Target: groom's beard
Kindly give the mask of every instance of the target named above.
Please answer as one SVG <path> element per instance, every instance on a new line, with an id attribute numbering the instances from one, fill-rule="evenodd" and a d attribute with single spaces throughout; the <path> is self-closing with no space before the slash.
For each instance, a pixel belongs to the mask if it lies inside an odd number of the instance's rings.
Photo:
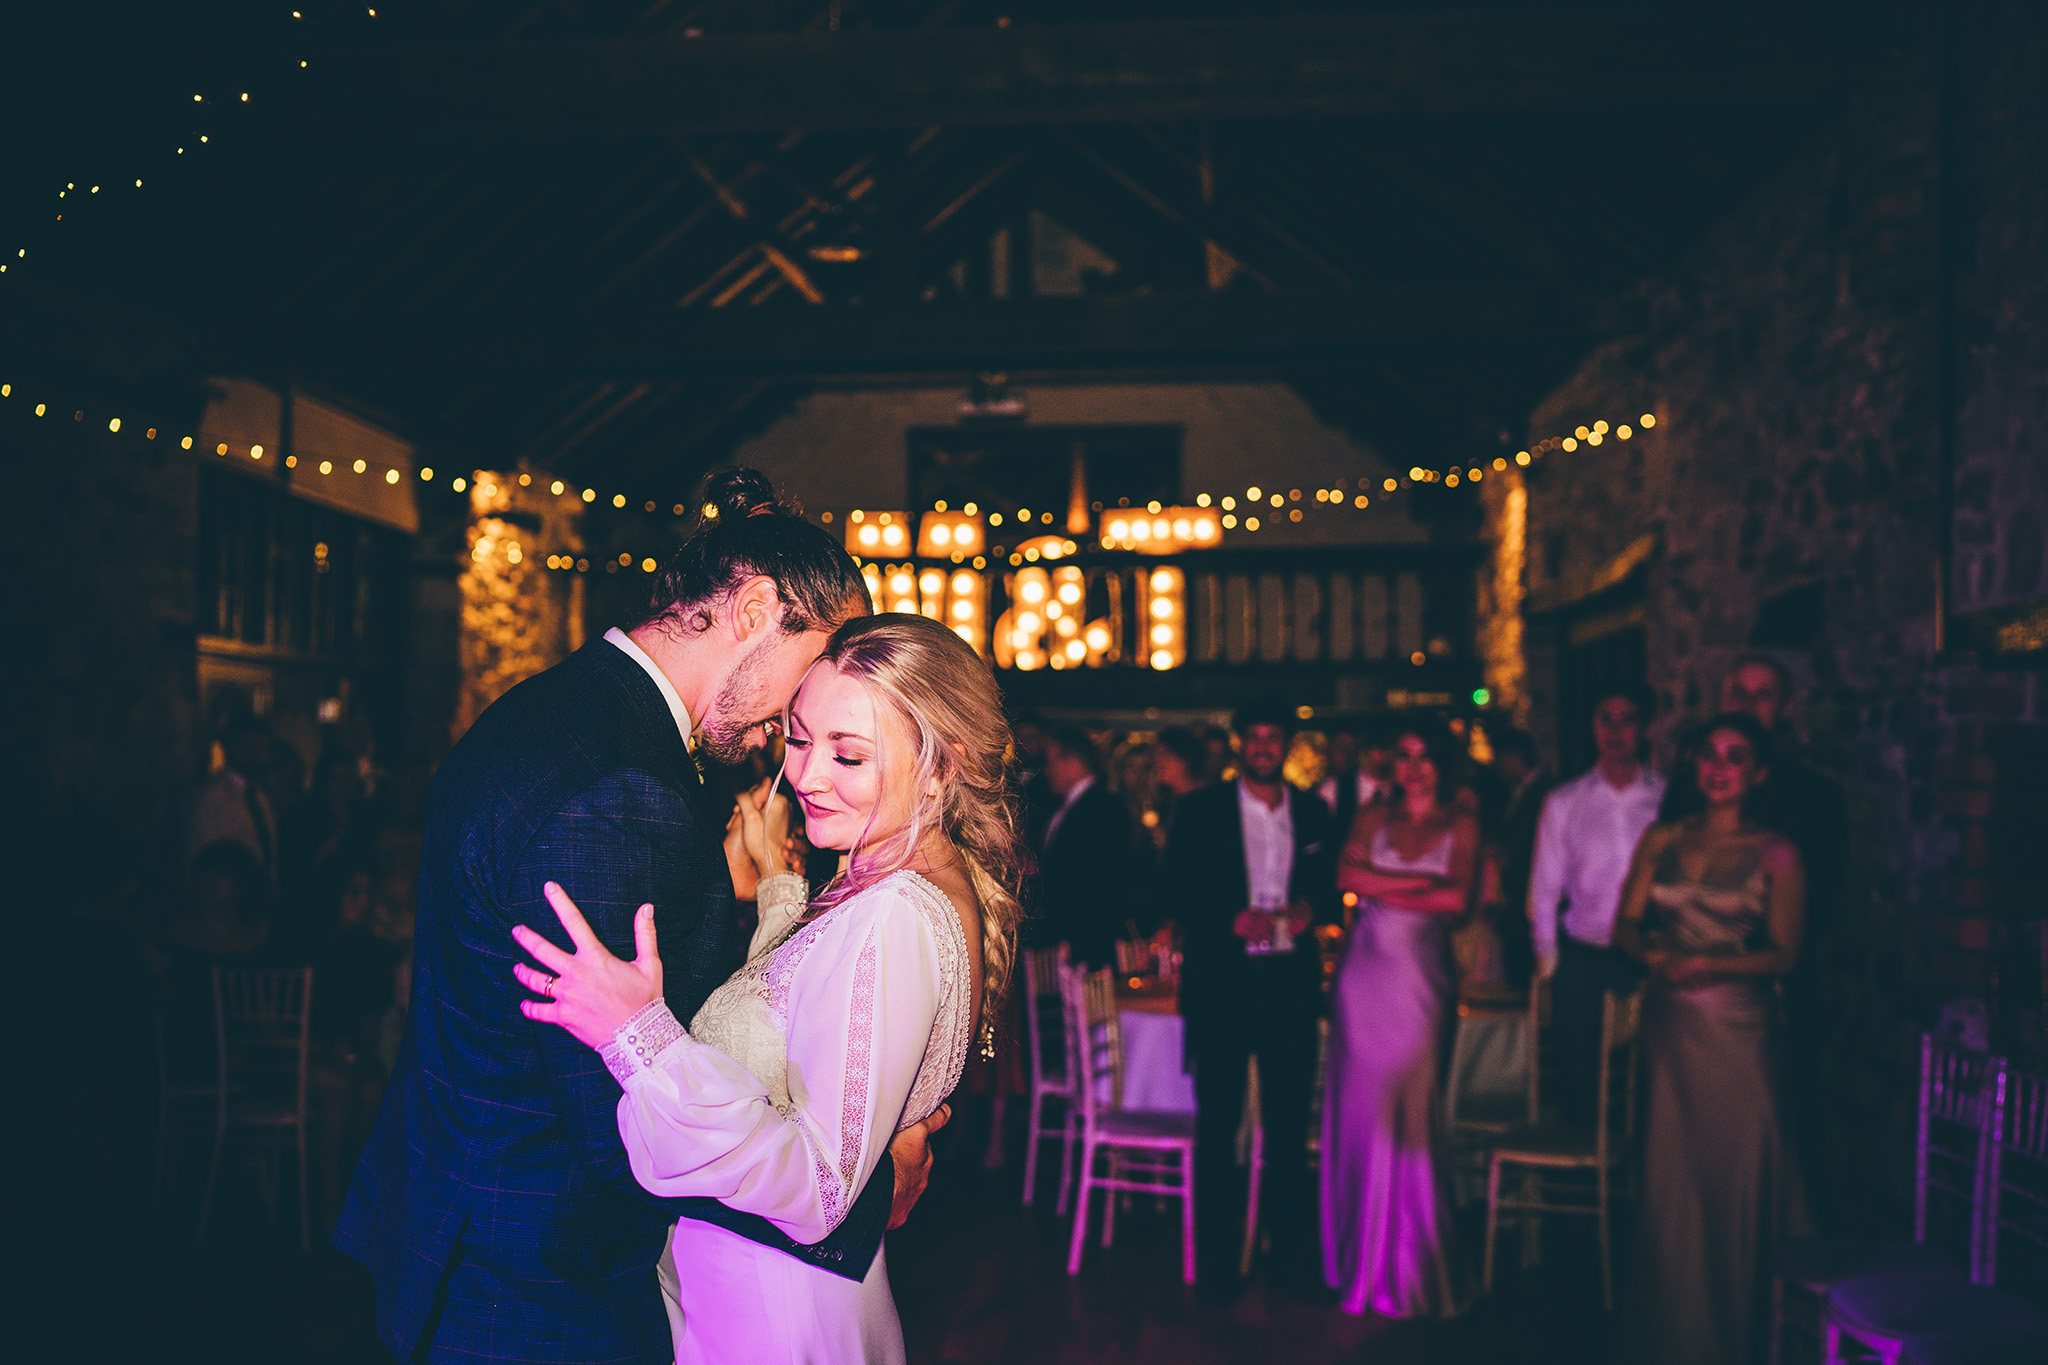
<path id="1" fill-rule="evenodd" d="M 763 640 L 744 657 L 720 689 L 702 725 L 703 746 L 722 764 L 733 765 L 744 761 L 752 750 L 765 744 L 769 726 L 779 723 L 779 710 L 750 720 L 742 718 L 759 711 L 767 702 L 763 680 L 769 643 Z M 756 730 L 762 731 L 759 743 L 749 742 Z"/>

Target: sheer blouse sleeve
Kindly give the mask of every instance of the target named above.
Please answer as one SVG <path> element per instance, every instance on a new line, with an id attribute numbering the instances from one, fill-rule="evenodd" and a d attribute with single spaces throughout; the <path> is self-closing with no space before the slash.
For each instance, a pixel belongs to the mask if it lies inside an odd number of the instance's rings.
<path id="1" fill-rule="evenodd" d="M 838 1226 L 876 1166 L 898 1126 L 933 1029 L 942 993 L 940 946 L 932 925 L 901 888 L 885 885 L 837 909 L 812 939 L 792 941 L 786 1002 L 789 1107 L 777 1109 L 765 1084 L 723 1052 L 690 1038 L 658 1000 L 627 1023 L 603 1052 L 623 1088 L 617 1121 L 633 1174 L 644 1188 L 660 1197 L 712 1196 L 732 1208 L 764 1216 L 797 1242 L 816 1243 Z"/>

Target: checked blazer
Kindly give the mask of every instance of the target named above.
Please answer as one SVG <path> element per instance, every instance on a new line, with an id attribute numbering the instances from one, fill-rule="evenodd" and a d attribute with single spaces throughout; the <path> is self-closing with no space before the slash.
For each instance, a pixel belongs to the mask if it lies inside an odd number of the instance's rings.
<path id="1" fill-rule="evenodd" d="M 399 1361 L 668 1362 L 674 1357 L 653 1266 L 678 1215 L 710 1221 L 835 1273 L 862 1279 L 879 1247 L 893 1196 L 893 1168 L 887 1160 L 832 1236 L 812 1247 L 793 1243 L 766 1221 L 705 1199 L 657 1200 L 635 1184 L 615 1124 L 620 1091 L 594 1050 L 519 1013 L 512 925 L 522 922 L 569 947 L 541 888 L 551 878 L 567 889 L 611 952 L 632 956 L 632 913 L 653 901 L 670 1008 L 685 1021 L 739 964 L 720 814 L 713 809 L 662 693 L 632 658 L 602 639 L 507 693 L 481 716 L 441 766 L 429 797 L 419 896 L 410 1022 L 396 1068 L 336 1227 L 335 1244 L 371 1269 L 380 1338 Z"/>

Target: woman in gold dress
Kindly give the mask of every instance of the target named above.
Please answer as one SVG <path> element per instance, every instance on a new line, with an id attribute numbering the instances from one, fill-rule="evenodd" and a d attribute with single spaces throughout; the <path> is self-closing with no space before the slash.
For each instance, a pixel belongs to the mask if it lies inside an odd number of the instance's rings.
<path id="1" fill-rule="evenodd" d="M 1802 1218 L 1794 1168 L 1786 1156 L 1779 1091 L 1779 1011 L 1775 979 L 1793 969 L 1803 928 L 1803 875 L 1796 847 L 1746 816 L 1746 799 L 1767 778 L 1771 737 L 1752 717 L 1731 713 L 1702 727 L 1695 774 L 1706 809 L 1675 823 L 1652 826 L 1639 843 L 1619 913 L 1616 940 L 1649 968 L 1641 1019 L 1648 1097 L 1638 1255 L 1641 1277 L 1634 1331 L 1639 1358 L 1665 1365 L 1732 1365 L 1758 1358 L 1766 1316 L 1766 1254 Z"/>

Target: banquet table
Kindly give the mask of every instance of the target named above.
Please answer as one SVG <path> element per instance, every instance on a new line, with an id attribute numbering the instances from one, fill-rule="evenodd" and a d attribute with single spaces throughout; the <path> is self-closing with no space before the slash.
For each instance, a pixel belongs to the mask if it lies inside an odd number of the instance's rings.
<path id="1" fill-rule="evenodd" d="M 1184 1070 L 1185 1023 L 1179 1014 L 1174 982 L 1135 976 L 1118 979 L 1116 991 L 1123 1078 L 1122 1106 L 1127 1109 L 1159 1112 L 1194 1113 L 1196 1108 L 1192 1076 Z M 1102 1100 L 1110 1099 L 1105 1089 Z"/>

